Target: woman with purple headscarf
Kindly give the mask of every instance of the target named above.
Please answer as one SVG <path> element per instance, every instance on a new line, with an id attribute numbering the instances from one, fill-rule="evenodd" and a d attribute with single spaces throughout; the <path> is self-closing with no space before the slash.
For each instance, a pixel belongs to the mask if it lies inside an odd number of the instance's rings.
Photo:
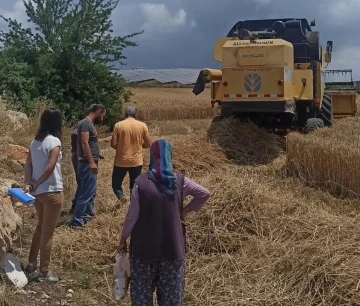
<path id="1" fill-rule="evenodd" d="M 197 211 L 203 206 L 210 196 L 210 192 L 205 188 L 195 183 L 181 173 L 173 170 L 172 161 L 172 145 L 166 140 L 160 139 L 153 142 L 150 148 L 150 164 L 148 172 L 141 175 L 136 179 L 129 208 L 122 231 L 118 252 L 123 254 L 128 250 L 126 241 L 130 236 L 130 264 L 131 274 L 130 289 L 132 306 L 153 306 L 153 293 L 156 287 L 158 306 L 183 306 L 185 275 L 185 219 L 187 214 L 192 211 Z M 183 199 L 189 195 L 194 197 L 187 206 L 183 207 Z"/>

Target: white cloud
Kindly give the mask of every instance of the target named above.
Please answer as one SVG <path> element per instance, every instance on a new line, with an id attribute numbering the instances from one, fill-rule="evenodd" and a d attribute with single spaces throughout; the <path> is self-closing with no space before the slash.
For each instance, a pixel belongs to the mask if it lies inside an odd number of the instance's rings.
<path id="1" fill-rule="evenodd" d="M 338 51 L 334 50 L 332 56 L 332 62 L 328 65 L 327 69 L 351 69 L 353 70 L 353 74 L 354 80 L 360 80 L 360 46 L 356 46 L 352 47 L 348 46 L 350 47 L 344 47 Z"/>
<path id="2" fill-rule="evenodd" d="M 247 1 L 252 1 L 259 5 L 266 5 L 271 3 L 271 0 L 249 0 Z"/>
<path id="3" fill-rule="evenodd" d="M 358 0 L 336 0 L 338 1 L 333 1 L 323 5 L 324 8 L 327 7 L 328 14 L 328 18 L 332 21 L 331 22 L 342 26 L 345 21 L 348 24 L 354 22 L 358 23 L 358 13 L 360 10 L 360 1 Z"/>
<path id="4" fill-rule="evenodd" d="M 177 12 L 171 13 L 164 4 L 144 3 L 139 6 L 144 19 L 143 27 L 145 31 L 152 32 L 172 32 L 176 31 L 180 28 L 188 27 L 192 27 L 196 26 L 196 22 L 192 19 L 189 23 L 187 19 L 187 12 L 183 9 L 179 9 Z"/>
<path id="5" fill-rule="evenodd" d="M 5 18 L 9 18 L 17 20 L 17 21 L 22 23 L 25 25 L 27 25 L 27 17 L 24 5 L 22 0 L 17 0 L 13 5 L 11 9 L 1 9 L 0 7 L 0 14 L 4 16 Z M 1 18 L 0 25 L 5 25 L 5 23 Z"/>

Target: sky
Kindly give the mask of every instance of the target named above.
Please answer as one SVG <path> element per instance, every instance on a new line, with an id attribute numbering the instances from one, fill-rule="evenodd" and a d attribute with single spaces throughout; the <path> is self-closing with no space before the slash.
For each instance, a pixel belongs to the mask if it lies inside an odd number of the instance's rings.
<path id="1" fill-rule="evenodd" d="M 135 67 L 156 68 L 219 68 L 219 63 L 213 60 L 213 46 L 218 38 L 226 35 L 235 23 L 241 20 L 276 18 L 304 18 L 317 21 L 314 30 L 320 31 L 320 38 L 324 48 L 327 40 L 333 40 L 333 58 L 327 69 L 353 69 L 353 78 L 360 81 L 360 21 L 359 17 L 360 5 L 360 0 L 304 0 L 300 1 L 288 0 L 147 0 L 121 0 L 113 15 L 114 32 L 119 35 L 125 35 L 144 30 L 144 33 L 132 39 L 140 46 L 126 49 L 124 53 L 127 57 L 126 64 L 122 69 L 131 69 Z M 26 23 L 26 18 L 22 0 L 0 0 L 0 13 Z M 0 21 L 0 28 L 5 26 Z"/>

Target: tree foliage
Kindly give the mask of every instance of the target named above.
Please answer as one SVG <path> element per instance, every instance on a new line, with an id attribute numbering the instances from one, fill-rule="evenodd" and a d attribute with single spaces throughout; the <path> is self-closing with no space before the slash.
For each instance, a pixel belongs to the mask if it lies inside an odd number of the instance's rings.
<path id="1" fill-rule="evenodd" d="M 138 46 L 131 39 L 143 32 L 139 32 L 124 36 L 114 36 L 112 27 L 111 16 L 118 4 L 119 0 L 23 0 L 26 11 L 31 28 L 24 28 L 21 23 L 5 16 L 0 16 L 8 25 L 8 31 L 0 31 L 0 89 L 3 93 L 5 100 L 15 108 L 30 115 L 38 99 L 50 99 L 63 113 L 66 120 L 73 122 L 82 118 L 84 114 L 84 109 L 93 103 L 103 103 L 107 109 L 107 123 L 112 126 L 121 111 L 122 102 L 127 101 L 131 95 L 124 87 L 124 81 L 116 72 L 116 66 L 123 65 L 126 58 L 122 53 L 125 48 Z"/>

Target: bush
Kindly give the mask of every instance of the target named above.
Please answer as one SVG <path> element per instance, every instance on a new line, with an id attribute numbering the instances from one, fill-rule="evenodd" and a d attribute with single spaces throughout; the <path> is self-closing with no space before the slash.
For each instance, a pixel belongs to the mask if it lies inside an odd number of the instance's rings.
<path id="1" fill-rule="evenodd" d="M 112 35 L 112 23 L 109 18 L 119 2 L 114 0 L 84 1 L 54 0 L 28 0 L 24 2 L 29 21 L 35 25 L 35 30 L 23 28 L 21 24 L 9 18 L 2 17 L 8 24 L 9 32 L 0 32 L 0 41 L 4 44 L 0 54 L 0 89 L 8 105 L 12 108 L 24 112 L 28 115 L 34 114 L 37 99 L 50 99 L 62 111 L 66 120 L 70 122 L 74 122 L 82 118 L 85 110 L 93 103 L 103 103 L 108 110 L 108 115 L 105 122 L 108 126 L 112 126 L 120 115 L 122 103 L 129 100 L 130 92 L 125 89 L 123 78 L 114 71 L 114 64 L 123 65 L 122 60 L 127 59 L 122 53 L 124 48 L 138 45 L 129 38 L 142 33 L 136 33 L 122 37 Z"/>

